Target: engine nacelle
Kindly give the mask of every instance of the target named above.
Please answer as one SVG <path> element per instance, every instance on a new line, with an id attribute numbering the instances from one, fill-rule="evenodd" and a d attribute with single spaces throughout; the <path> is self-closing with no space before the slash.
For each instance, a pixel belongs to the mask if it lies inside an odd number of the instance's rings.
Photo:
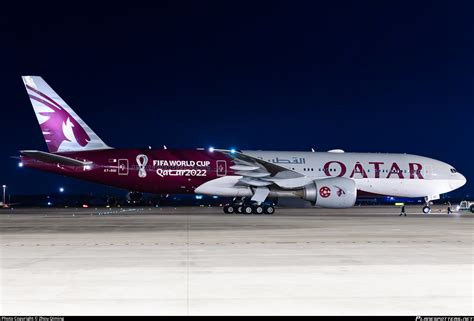
<path id="1" fill-rule="evenodd" d="M 329 178 L 314 180 L 313 184 L 310 184 L 304 187 L 302 198 L 311 202 L 312 206 L 319 206 L 327 208 L 345 208 L 352 207 L 355 203 L 357 195 L 355 182 L 351 179 L 338 177 L 332 177 L 334 178 Z"/>

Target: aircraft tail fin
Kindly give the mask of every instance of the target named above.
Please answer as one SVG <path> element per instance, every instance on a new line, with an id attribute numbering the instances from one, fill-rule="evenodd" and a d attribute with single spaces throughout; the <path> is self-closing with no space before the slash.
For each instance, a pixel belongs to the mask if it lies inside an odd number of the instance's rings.
<path id="1" fill-rule="evenodd" d="M 81 151 L 86 150 L 107 149 L 109 148 L 92 130 L 72 109 L 41 77 L 35 76 L 22 76 L 23 81 L 42 131 L 49 152 Z"/>

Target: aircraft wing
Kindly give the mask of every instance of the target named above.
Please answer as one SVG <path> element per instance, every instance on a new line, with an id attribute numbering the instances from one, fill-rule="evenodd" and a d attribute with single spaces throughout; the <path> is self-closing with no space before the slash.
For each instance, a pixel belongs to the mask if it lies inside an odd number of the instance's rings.
<path id="1" fill-rule="evenodd" d="M 312 182 L 310 178 L 297 172 L 252 156 L 237 151 L 221 150 L 216 150 L 229 157 L 234 161 L 234 165 L 230 167 L 238 175 L 242 176 L 240 183 L 254 187 L 263 187 L 275 184 L 280 187 L 286 189 L 291 189 L 300 188 Z"/>
<path id="2" fill-rule="evenodd" d="M 82 161 L 72 158 L 51 153 L 41 151 L 33 150 L 24 150 L 20 151 L 21 155 L 29 157 L 33 159 L 47 163 L 64 165 L 67 166 L 89 166 L 93 163 L 89 161 Z"/>

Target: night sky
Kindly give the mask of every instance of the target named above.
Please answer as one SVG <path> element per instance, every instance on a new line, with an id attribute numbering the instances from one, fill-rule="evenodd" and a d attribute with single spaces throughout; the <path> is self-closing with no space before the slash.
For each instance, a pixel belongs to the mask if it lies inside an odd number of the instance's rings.
<path id="1" fill-rule="evenodd" d="M 322 151 L 339 148 L 349 151 L 414 153 L 450 163 L 468 178 L 468 184 L 453 195 L 474 195 L 474 22 L 472 1 L 424 1 L 332 2 L 323 4 L 316 2 L 172 1 L 143 6 L 132 0 L 129 7 L 102 5 L 98 1 L 92 6 L 77 2 L 47 7 L 46 3 L 27 4 L 22 2 L 20 7 L 4 7 L 0 13 L 1 117 L 0 184 L 7 184 L 11 194 L 53 193 L 62 185 L 69 192 L 109 192 L 115 189 L 27 169 L 19 169 L 15 157 L 21 149 L 47 150 L 20 75 L 41 75 L 108 145 L 115 147 L 146 147 L 191 148 L 212 146 L 223 148 L 256 149 Z"/>

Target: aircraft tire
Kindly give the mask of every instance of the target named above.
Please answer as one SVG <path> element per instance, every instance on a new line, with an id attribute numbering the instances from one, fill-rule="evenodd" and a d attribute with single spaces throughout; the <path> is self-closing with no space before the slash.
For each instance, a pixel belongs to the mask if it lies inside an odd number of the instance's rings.
<path id="1" fill-rule="evenodd" d="M 232 205 L 228 205 L 224 206 L 224 210 L 223 208 L 225 214 L 231 214 L 235 213 L 235 207 Z"/>
<path id="2" fill-rule="evenodd" d="M 264 207 L 264 213 L 268 215 L 270 215 L 274 214 L 275 210 L 275 208 L 274 207 L 270 205 L 271 206 L 268 206 Z"/>
<path id="3" fill-rule="evenodd" d="M 264 213 L 264 209 L 263 206 L 259 205 L 255 205 L 253 208 L 253 213 L 259 215 Z"/>
<path id="4" fill-rule="evenodd" d="M 429 214 L 431 212 L 431 208 L 428 206 L 424 206 L 422 210 L 424 214 Z"/>
<path id="5" fill-rule="evenodd" d="M 248 205 L 244 205 L 243 207 L 242 205 L 242 213 L 248 215 L 253 213 L 253 211 L 252 207 Z"/>
<path id="6" fill-rule="evenodd" d="M 474 213 L 474 205 L 471 205 L 470 208 L 471 213 Z"/>

